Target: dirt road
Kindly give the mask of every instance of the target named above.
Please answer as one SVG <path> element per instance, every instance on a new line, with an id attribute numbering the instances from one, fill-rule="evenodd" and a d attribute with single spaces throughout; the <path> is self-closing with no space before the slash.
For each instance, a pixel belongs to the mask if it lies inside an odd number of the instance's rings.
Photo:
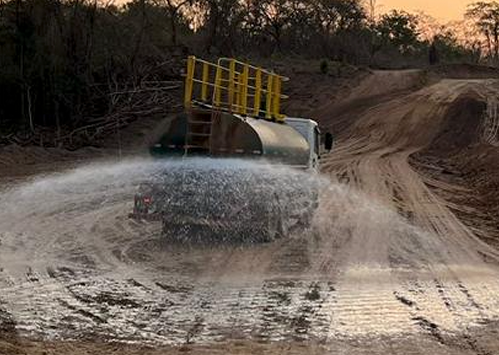
<path id="1" fill-rule="evenodd" d="M 469 133 L 471 142 L 490 145 L 497 141 L 497 116 L 493 100 L 499 93 L 498 84 L 491 80 L 444 80 L 428 82 L 423 71 L 379 72 L 370 76 L 340 102 L 327 103 L 315 112 L 322 122 L 340 131 L 334 152 L 323 159 L 325 179 L 321 179 L 321 205 L 309 230 L 266 245 L 190 247 L 168 245 L 161 241 L 158 224 L 132 221 L 127 218 L 136 184 L 157 167 L 156 163 L 141 159 L 117 163 L 93 164 L 19 183 L 8 182 L 0 197 L 0 329 L 15 341 L 0 342 L 0 351 L 34 352 L 47 347 L 52 351 L 70 353 L 83 349 L 89 353 L 111 350 L 99 341 L 119 341 L 122 351 L 132 353 L 145 344 L 160 349 L 170 346 L 187 346 L 192 351 L 211 353 L 294 353 L 309 352 L 427 354 L 498 354 L 499 284 L 499 252 L 484 241 L 484 231 L 459 219 L 459 212 L 470 214 L 470 207 L 445 197 L 474 195 L 468 186 L 455 184 L 447 172 L 430 158 L 429 149 L 437 143 L 466 140 L 459 135 Z M 46 339 L 41 343 L 26 342 L 25 338 Z M 288 174 L 287 170 L 276 170 L 276 174 Z M 58 340 L 78 341 L 69 345 Z"/>
<path id="2" fill-rule="evenodd" d="M 348 129 L 349 133 L 342 136 L 334 153 L 325 159 L 324 169 L 344 182 L 368 195 L 370 200 L 376 200 L 386 208 L 396 211 L 429 237 L 433 246 L 424 251 L 429 245 L 420 244 L 421 240 L 407 240 L 403 235 L 371 225 L 368 230 L 354 235 L 358 240 L 351 243 L 349 260 L 354 264 L 377 264 L 383 271 L 366 271 L 359 280 L 363 290 L 368 296 L 366 300 L 348 302 L 350 306 L 358 302 L 358 306 L 352 308 L 363 309 L 356 325 L 367 323 L 377 327 L 385 321 L 392 318 L 402 321 L 398 329 L 408 325 L 403 314 L 408 311 L 417 324 L 424 327 L 425 320 L 429 320 L 441 329 L 464 331 L 473 324 L 478 324 L 496 313 L 493 305 L 497 303 L 497 251 L 477 238 L 474 232 L 460 221 L 453 211 L 460 208 L 443 199 L 433 192 L 432 186 L 451 194 L 464 195 L 471 193 L 461 186 L 455 186 L 444 181 L 432 180 L 420 175 L 409 162 L 411 156 L 440 138 L 442 131 L 446 130 L 454 117 L 447 117 L 451 107 L 467 99 L 468 107 L 479 101 L 486 102 L 497 95 L 497 82 L 483 80 L 444 80 L 409 93 L 397 96 L 368 109 L 356 117 L 356 122 Z M 468 117 L 470 134 L 475 134 L 477 139 L 483 139 L 482 132 L 490 132 L 490 123 L 481 112 L 477 115 Z M 388 286 L 384 293 L 376 291 L 369 285 L 370 280 L 379 280 L 379 272 Z M 413 71 L 390 74 L 406 78 L 415 76 Z M 398 248 L 404 248 L 409 254 L 403 258 L 397 258 Z M 431 253 L 442 250 L 442 255 L 428 257 L 425 253 Z M 407 307 L 396 307 L 394 297 Z M 476 122 L 481 120 L 484 126 L 476 128 Z M 384 312 L 379 312 L 379 304 L 384 304 Z M 354 93 L 356 100 L 362 99 L 358 93 Z M 374 294 L 378 302 L 371 302 Z M 387 73 L 381 73 L 380 82 Z M 351 285 L 348 276 L 345 284 Z M 405 290 L 399 285 L 410 286 Z"/>

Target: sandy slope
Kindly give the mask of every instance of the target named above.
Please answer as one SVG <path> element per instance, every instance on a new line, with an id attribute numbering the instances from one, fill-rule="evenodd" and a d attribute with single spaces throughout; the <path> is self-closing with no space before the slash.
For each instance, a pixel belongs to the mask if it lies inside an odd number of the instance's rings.
<path id="1" fill-rule="evenodd" d="M 497 273 L 495 265 L 484 262 L 485 256 L 497 261 L 497 251 L 477 238 L 474 233 L 461 222 L 451 210 L 445 200 L 434 194 L 422 178 L 408 163 L 409 156 L 429 145 L 447 125 L 446 112 L 457 99 L 467 95 L 485 100 L 496 92 L 496 83 L 489 81 L 457 80 L 444 80 L 408 94 L 404 94 L 368 109 L 358 116 L 346 135 L 342 135 L 335 152 L 324 160 L 324 170 L 364 192 L 374 199 L 404 216 L 416 226 L 429 233 L 432 243 L 440 244 L 437 250 L 445 250 L 445 254 L 439 256 L 440 261 L 430 260 L 427 276 L 429 284 L 416 296 L 408 294 L 407 299 L 412 300 L 410 308 L 419 309 L 412 314 L 422 313 L 437 324 L 446 324 L 451 327 L 468 326 L 471 319 L 466 319 L 465 313 L 479 311 L 468 306 L 481 299 L 490 304 L 484 307 L 493 309 L 497 299 Z M 359 242 L 352 243 L 351 260 L 357 263 L 367 259 L 368 263 L 373 262 L 386 266 L 391 264 L 392 244 L 380 242 L 387 239 L 408 249 L 416 255 L 409 262 L 417 262 L 421 249 L 416 240 L 411 246 L 398 232 L 393 235 L 384 229 L 374 234 L 370 226 L 370 232 L 357 235 Z M 422 276 L 390 267 L 385 273 L 386 282 L 391 285 L 388 291 L 395 290 L 398 283 L 410 283 Z M 371 323 L 378 316 L 377 325 L 397 310 L 388 311 L 389 291 L 385 299 L 379 303 L 385 305 L 386 312 L 380 312 L 377 304 L 371 312 L 363 312 L 362 320 Z M 455 194 L 463 194 L 462 188 L 441 182 L 434 182 L 440 188 Z M 371 280 L 379 277 L 378 272 L 363 273 L 364 280 Z M 480 120 L 482 117 L 469 117 L 470 120 Z M 399 73 L 404 79 L 409 73 Z M 371 294 L 372 290 L 368 288 L 367 293 Z M 373 306 L 370 299 L 367 304 Z"/>

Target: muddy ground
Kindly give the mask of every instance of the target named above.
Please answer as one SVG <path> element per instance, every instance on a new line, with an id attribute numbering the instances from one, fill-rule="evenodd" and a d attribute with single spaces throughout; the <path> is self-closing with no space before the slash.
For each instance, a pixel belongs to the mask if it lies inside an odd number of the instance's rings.
<path id="1" fill-rule="evenodd" d="M 360 72 L 351 85 L 332 77 L 295 70 L 299 83 L 290 90 L 303 94 L 298 99 L 311 115 L 336 134 L 336 148 L 324 158 L 321 203 L 310 228 L 270 244 L 201 247 L 164 245 L 157 224 L 132 222 L 128 218 L 135 184 L 156 166 L 144 156 L 119 160 L 112 142 L 101 149 L 66 152 L 36 148 L 7 147 L 0 155 L 2 187 L 0 221 L 0 354 L 70 354 L 249 353 L 430 354 L 499 354 L 499 282 L 498 165 L 499 119 L 496 112 L 499 87 L 495 70 L 454 65 L 429 72 L 421 70 Z M 132 126 L 127 139 L 144 142 L 155 121 Z M 303 91 L 318 90 L 308 98 Z"/>

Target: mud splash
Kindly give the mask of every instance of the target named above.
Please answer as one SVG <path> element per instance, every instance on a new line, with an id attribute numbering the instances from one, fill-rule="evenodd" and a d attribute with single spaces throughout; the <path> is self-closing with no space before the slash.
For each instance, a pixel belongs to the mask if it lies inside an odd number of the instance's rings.
<path id="1" fill-rule="evenodd" d="M 374 336 L 421 332 L 421 318 L 446 331 L 460 331 L 460 325 L 493 317 L 498 301 L 481 291 L 479 285 L 486 283 L 489 291 L 498 287 L 485 277 L 496 275 L 463 251 L 411 226 L 394 211 L 376 203 L 340 184 L 332 183 L 325 178 L 280 168 L 232 160 L 220 161 L 195 159 L 181 162 L 132 161 L 116 164 L 91 165 L 53 175 L 37 177 L 28 182 L 3 190 L 0 196 L 0 289 L 0 304 L 9 321 L 18 333 L 53 338 L 95 338 L 146 343 L 165 343 L 208 342 L 237 338 L 251 338 L 275 341 L 289 339 L 328 339 L 332 337 Z M 199 195 L 209 199 L 214 188 L 223 188 L 234 177 L 241 178 L 241 171 L 247 179 L 243 185 L 235 185 L 244 199 L 258 189 L 250 176 L 263 174 L 274 183 L 270 190 L 279 191 L 298 188 L 318 188 L 320 202 L 308 229 L 290 232 L 287 236 L 272 243 L 203 246 L 168 244 L 161 238 L 161 224 L 129 220 L 128 215 L 138 183 L 164 178 L 165 171 L 178 171 L 192 169 L 216 176 L 218 186 L 214 187 L 211 178 L 196 185 Z M 469 277 L 457 280 L 455 265 L 466 265 Z M 443 310 L 433 311 L 443 303 Z"/>

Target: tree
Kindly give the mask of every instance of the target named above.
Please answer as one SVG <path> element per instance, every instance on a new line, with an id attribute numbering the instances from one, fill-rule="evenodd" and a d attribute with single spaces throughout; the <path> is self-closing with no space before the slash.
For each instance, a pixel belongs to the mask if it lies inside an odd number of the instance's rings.
<path id="1" fill-rule="evenodd" d="M 165 9 L 168 14 L 170 23 L 170 33 L 171 43 L 174 47 L 178 44 L 177 37 L 177 26 L 181 19 L 181 13 L 183 9 L 189 5 L 193 5 L 194 0 L 155 0 L 156 4 L 161 7 Z"/>
<path id="2" fill-rule="evenodd" d="M 485 39 L 488 55 L 496 61 L 499 59 L 499 4 L 496 0 L 491 2 L 477 2 L 470 5 L 467 10 L 465 16 L 473 22 L 478 34 L 482 35 Z"/>
<path id="3" fill-rule="evenodd" d="M 290 0 L 262 0 L 261 5 L 261 14 L 264 20 L 264 32 L 268 35 L 270 35 L 274 43 L 274 50 L 281 52 L 283 48 L 282 43 L 284 32 L 287 26 L 289 26 L 291 17 L 293 13 Z"/>
<path id="4" fill-rule="evenodd" d="M 319 23 L 323 28 L 324 31 L 331 34 L 337 32 L 357 28 L 361 26 L 367 17 L 365 10 L 362 5 L 358 0 L 318 0 L 316 3 L 315 12 L 318 17 Z"/>
<path id="5" fill-rule="evenodd" d="M 416 12 L 417 22 L 417 29 L 420 39 L 429 42 L 433 40 L 435 36 L 437 36 L 442 33 L 450 31 L 449 29 L 450 25 L 449 23 L 443 24 L 433 17 L 421 11 Z"/>
<path id="6" fill-rule="evenodd" d="M 418 39 L 419 33 L 417 29 L 418 24 L 418 20 L 416 16 L 403 11 L 394 10 L 389 13 L 382 16 L 376 26 L 376 30 L 380 38 L 383 42 L 393 44 L 400 52 L 405 53 L 416 47 L 419 43 Z"/>
<path id="7" fill-rule="evenodd" d="M 243 4 L 238 0 L 199 0 L 198 4 L 202 13 L 202 19 L 203 25 L 200 30 L 206 37 L 205 51 L 209 53 L 215 48 L 221 53 L 231 55 L 235 53 L 235 44 L 243 22 L 241 9 Z"/>
<path id="8" fill-rule="evenodd" d="M 311 12 L 314 19 L 314 24 L 317 34 L 313 34 L 319 42 L 319 46 L 316 51 L 324 56 L 331 57 L 338 60 L 356 61 L 367 56 L 362 53 L 364 50 L 369 53 L 369 50 L 363 46 L 366 39 L 368 48 L 370 39 L 365 36 L 368 25 L 366 9 L 361 1 L 355 0 L 318 0 L 311 2 L 314 4 Z"/>
<path id="9" fill-rule="evenodd" d="M 376 7 L 377 1 L 375 0 L 369 0 L 368 2 L 369 16 L 369 20 L 372 22 L 370 23 L 374 23 L 376 18 Z"/>

